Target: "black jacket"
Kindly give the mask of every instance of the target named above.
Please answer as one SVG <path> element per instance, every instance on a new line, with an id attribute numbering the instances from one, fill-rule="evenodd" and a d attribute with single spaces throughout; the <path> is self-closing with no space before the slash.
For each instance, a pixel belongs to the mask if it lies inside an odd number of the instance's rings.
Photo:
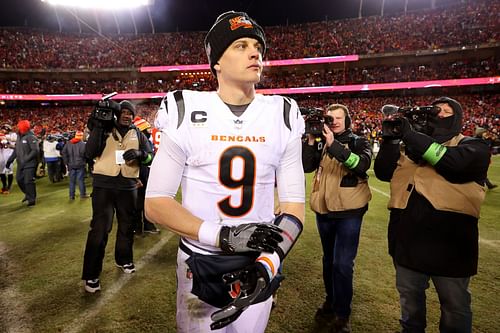
<path id="1" fill-rule="evenodd" d="M 388 234 L 389 253 L 397 264 L 426 274 L 453 277 L 468 277 L 477 273 L 478 250 L 478 219 L 469 215 L 453 212 L 436 210 L 428 200 L 414 190 L 405 209 L 391 209 Z M 454 147 L 447 147 L 446 153 L 442 157 L 434 166 L 435 170 L 447 180 L 453 183 L 464 183 L 474 181 L 483 184 L 488 167 L 489 153 L 487 145 L 481 140 L 466 138 Z M 397 166 L 397 162 L 400 156 L 400 143 L 388 142 L 382 143 L 374 164 L 374 169 L 376 177 L 383 181 L 390 181 Z M 419 163 L 426 163 L 421 157 L 431 143 L 437 141 L 425 134 L 413 132 L 405 139 L 407 155 Z"/>
<path id="2" fill-rule="evenodd" d="M 358 155 L 360 159 L 356 167 L 342 179 L 341 185 L 352 186 L 352 181 L 357 181 L 357 177 L 364 178 L 368 178 L 366 172 L 369 168 L 371 164 L 372 150 L 369 141 L 364 137 L 358 136 L 349 129 L 339 135 L 335 135 L 333 143 L 326 152 L 330 158 L 335 159 L 342 163 L 347 160 L 352 152 Z M 304 140 L 302 152 L 302 160 L 304 171 L 307 173 L 313 172 L 319 167 L 322 157 L 323 150 L 321 149 L 322 145 L 316 144 L 311 146 Z M 344 217 L 364 214 L 367 210 L 367 205 L 363 208 L 340 212 L 331 213 L 333 217 L 339 218 Z M 346 148 L 345 144 L 349 145 Z"/>
<path id="3" fill-rule="evenodd" d="M 124 177 L 120 174 L 114 177 L 98 174 L 93 174 L 93 187 L 124 190 L 133 190 L 137 188 L 137 180 L 135 179 Z M 105 148 L 107 135 L 104 128 L 100 127 L 94 127 L 91 131 L 85 147 L 85 156 L 90 159 L 93 159 L 101 155 Z M 139 150 L 140 150 L 148 154 L 152 153 L 151 145 L 148 142 L 148 140 L 145 135 L 141 132 L 133 125 L 128 128 L 118 128 L 123 137 L 129 130 L 136 130 L 139 138 Z"/>
<path id="4" fill-rule="evenodd" d="M 38 164 L 39 148 L 39 141 L 33 133 L 32 131 L 29 131 L 23 135 L 19 134 L 16 141 L 16 145 L 12 154 L 9 158 L 6 164 L 11 164 L 16 158 L 17 160 L 18 169 L 32 168 L 36 168 Z"/>

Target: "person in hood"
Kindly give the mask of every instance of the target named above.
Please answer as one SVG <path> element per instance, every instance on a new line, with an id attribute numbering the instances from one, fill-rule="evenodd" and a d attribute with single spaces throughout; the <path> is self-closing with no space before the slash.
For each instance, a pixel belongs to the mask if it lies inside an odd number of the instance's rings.
<path id="1" fill-rule="evenodd" d="M 29 207 L 36 205 L 36 195 L 35 174 L 38 163 L 39 149 L 39 141 L 31 130 L 31 123 L 27 120 L 20 120 L 17 125 L 18 133 L 15 148 L 12 154 L 6 162 L 6 168 L 10 167 L 14 160 L 17 160 L 16 182 L 21 190 L 25 195 L 22 202 L 26 202 Z"/>
<path id="2" fill-rule="evenodd" d="M 357 136 L 352 132 L 349 111 L 347 106 L 339 104 L 332 104 L 327 108 L 326 119 L 330 119 L 329 124 L 324 124 L 322 141 L 317 141 L 315 136 L 309 133 L 303 144 L 302 157 L 305 172 L 311 172 L 316 171 L 310 199 L 311 208 L 316 214 L 316 222 L 321 241 L 323 252 L 323 278 L 326 295 L 326 299 L 316 313 L 316 319 L 333 323 L 335 332 L 350 332 L 349 318 L 351 313 L 351 306 L 353 294 L 353 283 L 354 261 L 357 253 L 363 216 L 366 213 L 371 196 L 366 172 L 371 164 L 372 151 L 369 141 L 364 137 Z"/>
<path id="3" fill-rule="evenodd" d="M 383 133 L 384 139 L 374 163 L 375 176 L 381 180 L 390 182 L 391 193 L 388 206 L 390 213 L 388 232 L 389 253 L 392 257 L 396 272 L 396 287 L 399 293 L 401 314 L 400 322 L 403 332 L 426 332 L 426 291 L 431 280 L 439 297 L 441 312 L 439 327 L 440 332 L 455 332 L 468 333 L 472 332 L 471 294 L 468 288 L 471 277 L 477 273 L 478 255 L 478 222 L 481 204 L 485 196 L 484 182 L 489 163 L 489 150 L 485 141 L 461 135 L 463 112 L 460 102 L 448 97 L 440 97 L 431 103 L 440 111 L 437 115 L 431 116 L 426 128 L 417 132 L 406 118 L 400 118 L 399 136 L 395 137 L 393 132 Z"/>
<path id="4" fill-rule="evenodd" d="M 93 170 L 92 218 L 85 248 L 82 277 L 85 282 L 85 291 L 91 293 L 101 290 L 101 286 L 99 277 L 102 269 L 108 237 L 113 225 L 113 217 L 116 212 L 117 224 L 117 231 L 115 247 L 115 264 L 126 273 L 132 273 L 136 270 L 133 261 L 133 243 L 134 239 L 133 226 L 137 201 L 137 192 L 140 164 L 149 164 L 152 158 L 150 146 L 146 137 L 132 123 L 136 111 L 135 107 L 130 101 L 124 100 L 119 105 L 112 100 L 112 104 L 116 117 L 111 127 L 95 118 L 89 119 L 91 131 L 85 147 L 85 156 L 90 159 L 95 159 Z"/>
<path id="5" fill-rule="evenodd" d="M 69 199 L 74 201 L 75 197 L 76 185 L 78 183 L 80 199 L 84 199 L 89 198 L 86 192 L 86 187 L 84 182 L 86 162 L 85 151 L 85 142 L 83 142 L 83 132 L 77 131 L 74 137 L 65 144 L 62 150 L 62 159 L 67 168 L 69 175 Z"/>

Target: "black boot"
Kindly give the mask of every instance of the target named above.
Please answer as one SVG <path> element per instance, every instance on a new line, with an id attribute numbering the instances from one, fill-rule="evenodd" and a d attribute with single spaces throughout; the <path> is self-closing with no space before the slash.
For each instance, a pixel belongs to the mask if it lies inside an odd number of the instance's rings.
<path id="1" fill-rule="evenodd" d="M 319 320 L 324 321 L 328 323 L 333 323 L 334 319 L 334 315 L 333 308 L 332 304 L 328 301 L 325 301 L 322 305 L 322 306 L 317 309 L 315 316 L 316 320 Z"/>
<path id="2" fill-rule="evenodd" d="M 349 318 L 345 318 L 337 316 L 335 316 L 335 322 L 332 331 L 332 333 L 351 333 L 351 329 L 350 325 Z"/>

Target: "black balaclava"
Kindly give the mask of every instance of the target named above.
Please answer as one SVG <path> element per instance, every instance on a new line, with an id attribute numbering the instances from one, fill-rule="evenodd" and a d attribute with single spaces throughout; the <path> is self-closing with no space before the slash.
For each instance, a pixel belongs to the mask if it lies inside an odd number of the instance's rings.
<path id="1" fill-rule="evenodd" d="M 440 97 L 432 102 L 432 106 L 441 103 L 445 103 L 449 105 L 454 111 L 454 115 L 449 117 L 443 118 L 434 117 L 429 120 L 430 131 L 429 135 L 433 138 L 439 143 L 443 143 L 449 140 L 460 133 L 461 133 L 462 129 L 463 110 L 459 102 L 451 98 L 447 97 Z"/>

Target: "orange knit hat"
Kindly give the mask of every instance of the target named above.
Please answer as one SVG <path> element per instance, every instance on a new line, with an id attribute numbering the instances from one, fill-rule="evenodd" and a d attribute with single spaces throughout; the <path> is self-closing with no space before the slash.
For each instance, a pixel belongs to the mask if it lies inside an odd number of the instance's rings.
<path id="1" fill-rule="evenodd" d="M 27 120 L 20 120 L 17 125 L 18 130 L 20 134 L 24 134 L 30 130 L 31 126 L 30 127 L 30 122 Z"/>

